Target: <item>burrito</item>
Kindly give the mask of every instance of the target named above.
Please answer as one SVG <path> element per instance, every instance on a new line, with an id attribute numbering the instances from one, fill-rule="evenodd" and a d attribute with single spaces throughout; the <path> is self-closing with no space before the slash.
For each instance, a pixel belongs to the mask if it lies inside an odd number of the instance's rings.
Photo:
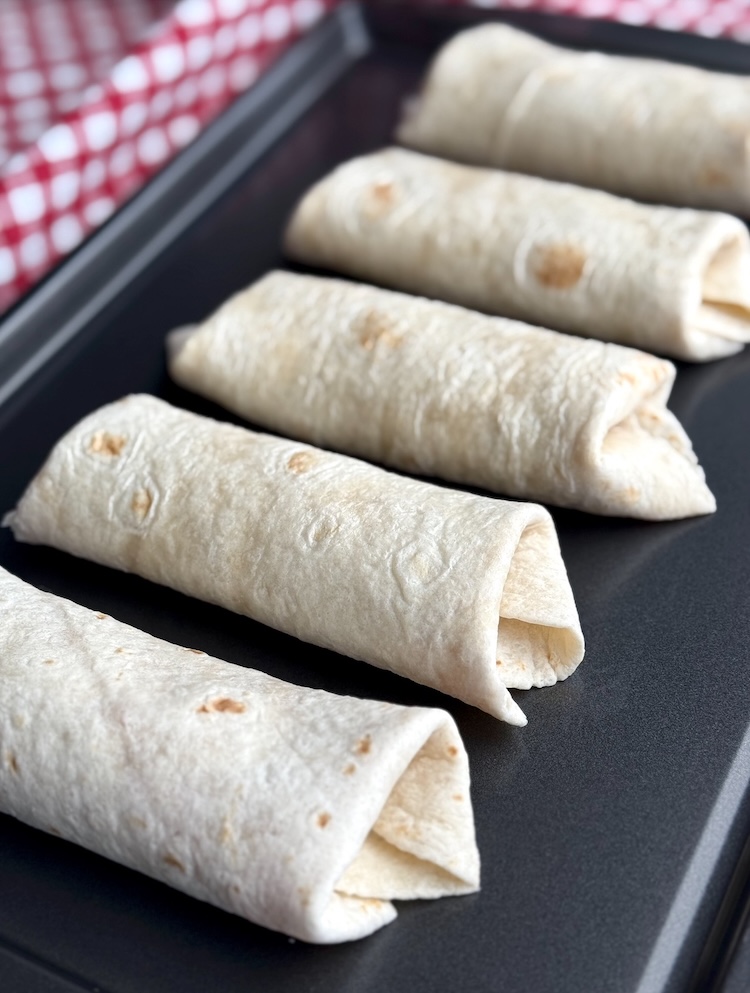
<path id="1" fill-rule="evenodd" d="M 429 69 L 420 94 L 410 102 L 396 135 L 401 143 L 439 155 L 584 184 L 643 199 L 730 211 L 745 216 L 750 215 L 750 82 L 747 78 L 649 59 L 610 56 L 595 52 L 582 53 L 560 48 L 506 25 L 492 24 L 460 32 L 440 50 Z"/>
<path id="2" fill-rule="evenodd" d="M 599 513 L 659 520 L 711 513 L 716 505 L 684 430 L 666 405 L 676 371 L 670 362 L 627 348 L 569 336 L 504 319 L 488 317 L 450 305 L 343 281 L 274 272 L 230 300 L 199 328 L 172 333 L 170 373 L 179 383 L 272 430 L 410 471 L 482 487 L 494 491 Z"/>
<path id="3" fill-rule="evenodd" d="M 457 697 L 511 723 L 523 726 L 527 721 L 507 689 L 550 685 L 572 673 L 582 658 L 584 641 L 551 516 L 540 506 L 501 502 L 396 476 L 365 463 L 197 416 L 148 396 L 134 396 L 99 409 L 73 428 L 57 445 L 7 521 L 19 540 L 46 544 L 139 575 L 251 617 L 302 639 L 390 670 Z"/>
<path id="4" fill-rule="evenodd" d="M 703 361 L 737 353 L 750 338 L 750 237 L 744 224 L 730 215 L 639 204 L 601 192 L 520 175 L 459 165 L 405 150 L 391 149 L 346 162 L 305 195 L 286 230 L 286 250 L 293 258 L 408 291 L 582 335 L 627 344 L 686 360 Z"/>
<path id="5" fill-rule="evenodd" d="M 160 640 L 102 614 L 36 589 L 0 568 L 0 811 L 93 851 L 251 921 L 310 942 L 330 943 L 364 937 L 396 917 L 392 899 L 430 898 L 478 890 L 479 860 L 474 835 L 467 756 L 453 719 L 444 711 L 356 699 L 304 688 Z"/>

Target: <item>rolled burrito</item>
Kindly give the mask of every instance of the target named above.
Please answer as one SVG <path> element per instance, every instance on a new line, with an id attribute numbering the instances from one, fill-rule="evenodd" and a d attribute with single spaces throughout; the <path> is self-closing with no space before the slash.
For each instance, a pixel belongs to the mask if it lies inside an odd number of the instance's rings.
<path id="1" fill-rule="evenodd" d="M 527 721 L 507 689 L 550 685 L 572 673 L 582 658 L 584 640 L 551 517 L 542 507 L 501 502 L 402 478 L 362 462 L 200 417 L 148 396 L 137 396 L 100 408 L 75 427 L 59 442 L 7 521 L 19 540 L 50 545 L 131 572 L 249 616 L 297 637 L 393 671 L 457 697 L 511 723 L 523 726 Z"/>
<path id="2" fill-rule="evenodd" d="M 683 359 L 702 361 L 737 353 L 750 338 L 750 237 L 744 223 L 728 215 L 639 204 L 596 191 L 521 175 L 467 167 L 404 150 L 390 149 L 346 162 L 309 191 L 295 211 L 286 234 L 286 250 L 291 257 L 401 289 L 575 333 L 631 345 Z"/>
<path id="3" fill-rule="evenodd" d="M 344 697 L 300 687 L 160 640 L 109 617 L 33 588 L 0 568 L 0 811 L 75 843 L 251 921 L 307 941 L 328 943 L 360 938 L 395 919 L 392 899 L 432 898 L 478 890 L 479 862 L 474 836 L 467 757 L 454 722 L 446 712 Z"/>
<path id="4" fill-rule="evenodd" d="M 439 51 L 428 71 L 419 96 L 409 103 L 396 136 L 401 143 L 438 155 L 565 180 L 644 199 L 724 210 L 750 216 L 750 81 L 747 77 L 717 73 L 662 61 L 577 52 L 558 47 L 506 25 L 493 24 L 460 32 Z"/>
<path id="5" fill-rule="evenodd" d="M 170 374 L 179 382 L 254 422 L 283 433 L 403 469 L 479 486 L 508 495 L 530 498 L 604 514 L 666 519 L 713 512 L 715 504 L 686 433 L 665 405 L 676 373 L 671 363 L 635 350 L 578 338 L 360 284 L 275 272 L 231 299 L 198 329 L 175 332 L 171 340 Z"/>

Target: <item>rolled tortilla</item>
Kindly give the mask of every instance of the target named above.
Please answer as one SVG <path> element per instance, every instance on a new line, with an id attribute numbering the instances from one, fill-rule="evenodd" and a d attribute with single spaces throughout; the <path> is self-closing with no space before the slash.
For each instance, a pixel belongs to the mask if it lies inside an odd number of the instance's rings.
<path id="1" fill-rule="evenodd" d="M 555 46 L 507 25 L 491 24 L 460 32 L 439 51 L 428 72 L 419 96 L 410 102 L 397 133 L 399 142 L 431 153 L 587 185 L 642 199 L 719 209 L 750 216 L 750 79 L 656 60 L 576 52 Z"/>
<path id="2" fill-rule="evenodd" d="M 506 503 L 398 477 L 368 464 L 187 413 L 150 396 L 134 396 L 95 411 L 61 439 L 7 521 L 19 540 L 50 545 L 137 574 L 246 615 L 302 639 L 391 670 L 459 698 L 515 725 L 527 721 L 507 689 L 550 685 L 572 673 L 584 655 L 578 617 L 551 517 L 541 506 Z"/>
<path id="3" fill-rule="evenodd" d="M 170 373 L 179 382 L 256 423 L 290 435 L 403 469 L 479 486 L 498 492 L 606 514 L 665 520 L 712 512 L 716 507 L 685 431 L 665 406 L 676 373 L 671 363 L 635 350 L 578 338 L 360 284 L 275 272 L 231 299 L 197 330 L 176 332 L 171 344 Z"/>
<path id="4" fill-rule="evenodd" d="M 405 290 L 575 333 L 636 346 L 694 362 L 736 354 L 750 338 L 750 237 L 744 224 L 729 215 L 638 204 L 601 192 L 520 175 L 467 167 L 404 150 L 391 149 L 346 162 L 312 189 L 297 208 L 286 233 L 286 248 L 291 257 Z"/>
<path id="5" fill-rule="evenodd" d="M 479 884 L 479 861 L 474 836 L 467 757 L 454 722 L 446 712 L 344 697 L 301 687 L 160 640 L 99 613 L 38 590 L 0 569 L 0 810 L 247 919 L 307 941 L 329 943 L 363 937 L 397 916 L 391 901 L 475 892 Z"/>

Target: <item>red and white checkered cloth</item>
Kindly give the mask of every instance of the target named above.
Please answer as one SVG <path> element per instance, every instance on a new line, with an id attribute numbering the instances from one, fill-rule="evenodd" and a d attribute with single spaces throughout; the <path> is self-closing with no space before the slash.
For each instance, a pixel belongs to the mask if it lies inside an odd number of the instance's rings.
<path id="1" fill-rule="evenodd" d="M 0 0 L 0 312 L 6 308 L 93 230 L 242 91 L 248 88 L 279 51 L 314 23 L 335 3 L 331 0 L 184 0 L 176 6 L 166 0 Z"/>
<path id="2" fill-rule="evenodd" d="M 340 0 L 185 0 L 175 5 L 173 0 L 0 0 L 0 313 L 90 233 L 255 79 L 285 46 L 310 27 Z M 723 35 L 750 42 L 750 0 L 469 0 L 476 7 L 534 8 L 573 15 L 603 17 L 714 36 Z M 432 0 L 450 3 L 466 0 Z"/>

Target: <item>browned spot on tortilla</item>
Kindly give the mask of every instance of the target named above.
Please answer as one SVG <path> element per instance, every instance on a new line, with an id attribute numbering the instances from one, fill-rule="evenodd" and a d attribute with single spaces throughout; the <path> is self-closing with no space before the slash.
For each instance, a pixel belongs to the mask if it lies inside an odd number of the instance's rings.
<path id="1" fill-rule="evenodd" d="M 127 441 L 125 437 L 104 431 L 97 431 L 89 441 L 88 450 L 93 453 L 101 454 L 113 457 L 119 456 Z"/>
<path id="2" fill-rule="evenodd" d="M 344 768 L 343 773 L 346 775 L 351 775 L 355 773 L 357 768 L 354 763 L 350 763 Z"/>
<path id="3" fill-rule="evenodd" d="M 296 474 L 302 474 L 306 472 L 314 466 L 318 460 L 316 455 L 312 451 L 305 450 L 294 453 L 287 462 L 287 469 Z"/>
<path id="4" fill-rule="evenodd" d="M 457 756 L 459 751 L 457 747 L 453 745 L 449 745 L 447 750 L 449 755 L 453 757 Z"/>
<path id="5" fill-rule="evenodd" d="M 201 655 L 205 655 L 206 653 L 201 650 L 196 649 L 192 648 L 185 648 L 184 650 L 194 654 Z"/>
<path id="6" fill-rule="evenodd" d="M 48 826 L 46 829 L 47 832 L 53 835 L 60 837 L 61 833 L 56 827 L 52 826 Z"/>
<path id="7" fill-rule="evenodd" d="M 367 754 L 371 751 L 372 741 L 370 734 L 365 734 L 358 742 L 356 748 L 356 752 L 361 755 Z"/>
<path id="8" fill-rule="evenodd" d="M 453 796 L 453 800 L 458 802 L 462 802 L 464 800 L 464 796 L 461 794 L 454 794 Z"/>
<path id="9" fill-rule="evenodd" d="M 235 884 L 231 884 L 230 889 L 232 892 L 236 893 L 240 893 L 241 891 L 239 885 Z"/>
<path id="10" fill-rule="evenodd" d="M 95 616 L 96 616 L 97 619 L 107 619 L 108 614 L 107 616 L 106 614 L 101 612 L 97 612 Z"/>
<path id="11" fill-rule="evenodd" d="M 574 245 L 564 243 L 536 246 L 531 252 L 529 258 L 530 269 L 537 281 L 544 286 L 555 289 L 569 289 L 578 283 L 583 273 L 586 261 L 586 255 L 583 250 Z"/>
<path id="12" fill-rule="evenodd" d="M 388 348 L 395 349 L 402 345 L 403 337 L 394 330 L 393 324 L 387 315 L 375 309 L 371 309 L 358 321 L 356 326 L 361 346 L 368 351 L 372 351 L 379 343 Z"/>
<path id="13" fill-rule="evenodd" d="M 163 860 L 166 864 L 179 870 L 180 872 L 185 873 L 185 868 L 181 861 L 175 857 L 175 856 L 168 852 L 163 856 Z"/>
<path id="14" fill-rule="evenodd" d="M 310 890 L 305 887 L 298 887 L 298 893 L 300 898 L 300 902 L 303 907 L 307 907 L 310 902 Z"/>
<path id="15" fill-rule="evenodd" d="M 397 201 L 397 191 L 394 182 L 390 180 L 379 180 L 371 185 L 366 195 L 364 210 L 365 215 L 372 219 L 377 219 L 386 214 L 394 207 Z"/>
<path id="16" fill-rule="evenodd" d="M 237 713 L 243 713 L 246 709 L 245 705 L 239 701 L 228 698 L 220 698 L 203 705 L 196 710 L 197 713 L 224 712 L 239 714 Z"/>
<path id="17" fill-rule="evenodd" d="M 335 521 L 327 520 L 323 520 L 316 525 L 312 535 L 312 540 L 317 543 L 326 539 L 335 533 L 338 529 L 338 525 Z"/>
<path id="18" fill-rule="evenodd" d="M 624 490 L 621 495 L 624 501 L 631 503 L 637 502 L 640 498 L 641 494 L 639 489 L 631 486 Z"/>
<path id="19" fill-rule="evenodd" d="M 501 667 L 503 666 L 503 662 L 501 659 L 497 659 L 496 661 L 496 665 L 499 667 Z"/>
<path id="20" fill-rule="evenodd" d="M 244 704 L 239 701 L 234 700 L 230 698 L 222 698 L 213 702 L 212 706 L 214 710 L 221 712 L 239 713 L 243 713 L 246 708 Z"/>
<path id="21" fill-rule="evenodd" d="M 143 520 L 147 515 L 153 503 L 153 496 L 151 492 L 147 487 L 136 491 L 131 502 L 131 508 L 134 513 Z"/>
<path id="22" fill-rule="evenodd" d="M 319 828 L 326 828 L 329 823 L 331 819 L 331 815 L 327 812 L 323 812 L 318 815 L 317 821 Z"/>
<path id="23" fill-rule="evenodd" d="M 370 898 L 360 897 L 360 909 L 363 910 L 377 909 L 383 905 L 384 901 L 378 898 Z"/>
<path id="24" fill-rule="evenodd" d="M 219 844 L 226 845 L 233 839 L 233 832 L 231 826 L 228 821 L 224 818 L 219 835 Z"/>
<path id="25" fill-rule="evenodd" d="M 146 822 L 142 818 L 135 816 L 131 816 L 129 819 L 131 825 L 137 828 L 141 829 L 145 829 L 147 826 Z"/>
<path id="26" fill-rule="evenodd" d="M 7 760 L 11 771 L 17 775 L 19 775 L 20 771 L 17 759 L 15 753 L 9 752 L 7 756 Z"/>
<path id="27" fill-rule="evenodd" d="M 618 381 L 625 382 L 632 384 L 636 384 L 638 382 L 638 378 L 634 374 L 627 372 L 621 372 L 618 377 Z"/>
<path id="28" fill-rule="evenodd" d="M 517 667 L 523 671 L 526 671 L 527 667 L 525 663 L 523 662 L 519 662 Z"/>
<path id="29" fill-rule="evenodd" d="M 719 188 L 726 187 L 732 185 L 732 177 L 724 170 L 715 166 L 709 166 L 701 172 L 699 176 L 699 181 L 702 185 L 710 187 Z"/>
<path id="30" fill-rule="evenodd" d="M 55 664 L 55 660 L 51 658 L 47 658 L 49 659 L 45 659 L 43 664 L 47 665 L 51 665 Z"/>
<path id="31" fill-rule="evenodd" d="M 118 654 L 120 654 L 125 653 L 125 649 L 123 647 L 119 647 L 115 649 L 115 653 Z"/>

